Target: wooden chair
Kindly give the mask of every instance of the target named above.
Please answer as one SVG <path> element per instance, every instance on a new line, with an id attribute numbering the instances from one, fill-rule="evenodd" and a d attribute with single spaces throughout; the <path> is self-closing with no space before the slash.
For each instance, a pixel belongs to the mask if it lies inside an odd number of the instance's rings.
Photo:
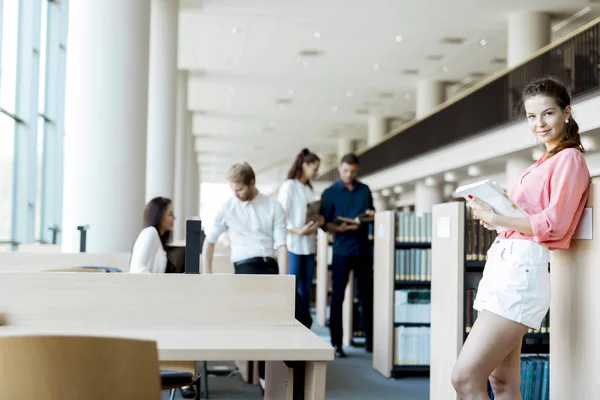
<path id="1" fill-rule="evenodd" d="M 115 338 L 68 336 L 14 336 L 0 338 L 0 399 L 91 400 L 127 400 L 138 398 L 160 400 L 161 396 L 158 357 L 156 342 L 152 341 Z"/>

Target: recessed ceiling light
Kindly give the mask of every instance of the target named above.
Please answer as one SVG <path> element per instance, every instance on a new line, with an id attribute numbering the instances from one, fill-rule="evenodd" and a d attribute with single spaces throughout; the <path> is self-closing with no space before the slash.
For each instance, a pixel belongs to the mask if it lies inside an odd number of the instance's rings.
<path id="1" fill-rule="evenodd" d="M 393 188 L 393 192 L 396 194 L 398 194 L 403 193 L 404 189 L 401 185 L 397 185 Z"/>
<path id="2" fill-rule="evenodd" d="M 397 35 L 395 39 L 396 41 L 397 42 L 402 42 L 403 38 L 403 37 L 399 35 L 398 36 Z"/>
<path id="3" fill-rule="evenodd" d="M 382 197 L 386 197 L 390 196 L 391 192 L 390 189 L 386 188 L 386 189 L 381 190 L 381 195 Z"/>
<path id="4" fill-rule="evenodd" d="M 235 90 L 236 89 L 232 86 L 229 87 L 229 92 L 233 93 Z"/>
<path id="5" fill-rule="evenodd" d="M 302 62 L 302 66 L 305 68 L 307 68 L 309 66 L 309 62 L 307 60 L 303 60 Z"/>
<path id="6" fill-rule="evenodd" d="M 226 106 L 227 109 L 230 109 L 232 106 L 233 105 L 229 102 L 227 102 L 225 106 Z"/>
<path id="7" fill-rule="evenodd" d="M 443 66 L 442 69 L 443 72 L 448 72 L 449 70 L 450 69 L 446 66 Z"/>
<path id="8" fill-rule="evenodd" d="M 377 70 L 375 71 L 379 70 L 380 66 L 379 64 L 375 63 L 372 65 L 373 70 Z"/>
<path id="9" fill-rule="evenodd" d="M 231 30 L 231 34 L 235 35 L 240 31 L 236 28 L 232 28 Z"/>
<path id="10" fill-rule="evenodd" d="M 405 99 L 408 100 L 411 98 L 411 94 L 409 93 L 405 93 L 404 96 Z"/>
<path id="11" fill-rule="evenodd" d="M 457 181 L 457 177 L 455 173 L 452 171 L 448 171 L 444 173 L 444 181 L 449 182 L 455 182 Z"/>
<path id="12" fill-rule="evenodd" d="M 338 106 L 332 106 L 331 111 L 333 112 L 337 112 L 338 110 Z"/>
<path id="13" fill-rule="evenodd" d="M 479 166 L 475 165 L 470 165 L 467 170 L 467 174 L 472 177 L 478 176 L 482 174 L 481 168 Z"/>
<path id="14" fill-rule="evenodd" d="M 349 98 L 353 96 L 353 95 L 352 91 L 348 91 L 350 90 L 346 91 L 346 96 Z"/>
<path id="15" fill-rule="evenodd" d="M 314 34 L 313 35 L 315 39 L 319 39 L 321 36 L 320 32 L 314 32 Z"/>
<path id="16" fill-rule="evenodd" d="M 280 104 L 279 103 L 278 108 L 283 111 L 285 109 L 285 105 L 284 104 Z"/>
<path id="17" fill-rule="evenodd" d="M 486 46 L 488 44 L 487 40 L 483 39 L 482 38 L 479 42 L 480 45 L 482 46 Z"/>
<path id="18" fill-rule="evenodd" d="M 424 182 L 426 186 L 433 186 L 437 185 L 438 182 L 436 178 L 432 177 L 427 177 Z"/>
<path id="19" fill-rule="evenodd" d="M 296 92 L 292 89 L 290 89 L 286 92 L 290 95 L 294 95 L 295 93 Z"/>

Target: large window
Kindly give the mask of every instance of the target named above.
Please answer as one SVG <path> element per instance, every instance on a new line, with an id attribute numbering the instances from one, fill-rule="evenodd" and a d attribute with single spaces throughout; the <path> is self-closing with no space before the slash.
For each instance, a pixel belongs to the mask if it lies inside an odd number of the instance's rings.
<path id="1" fill-rule="evenodd" d="M 0 112 L 0 205 L 0 242 L 6 242 L 11 239 L 12 201 L 12 191 L 14 156 L 14 142 L 15 120 Z"/>
<path id="2" fill-rule="evenodd" d="M 1 3 L 3 5 L 3 9 L 1 13 L 2 19 L 0 22 L 0 29 L 2 29 L 2 39 L 0 47 L 1 54 L 0 87 L 0 107 L 12 113 L 15 113 L 16 87 L 17 65 L 17 56 L 19 9 L 19 1 L 13 0 L 6 0 Z"/>
<path id="3" fill-rule="evenodd" d="M 30 243 L 34 241 L 50 241 L 52 236 L 48 231 L 49 226 L 59 226 L 61 217 L 62 188 L 62 152 L 63 122 L 66 46 L 68 0 L 45 0 L 33 2 L 18 0 L 0 0 L 0 252 L 6 249 L 2 242 Z M 35 198 L 32 190 L 35 186 Z M 36 104 L 35 109 L 29 106 Z"/>

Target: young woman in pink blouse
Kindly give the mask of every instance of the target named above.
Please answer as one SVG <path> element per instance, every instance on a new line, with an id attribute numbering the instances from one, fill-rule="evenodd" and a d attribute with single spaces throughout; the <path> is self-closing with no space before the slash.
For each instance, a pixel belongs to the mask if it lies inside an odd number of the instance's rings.
<path id="1" fill-rule="evenodd" d="M 552 78 L 534 80 L 524 88 L 522 97 L 526 116 L 532 133 L 545 145 L 546 152 L 538 161 L 524 171 L 521 177 L 513 182 L 508 192 L 510 198 L 530 216 L 522 218 L 513 218 L 497 215 L 489 205 L 474 197 L 466 204 L 473 209 L 474 218 L 489 230 L 499 225 L 509 229 L 500 233 L 488 252 L 488 258 L 473 307 L 480 312 L 454 367 L 451 382 L 462 400 L 489 400 L 486 390 L 488 377 L 497 400 L 520 400 L 520 355 L 522 338 L 529 328 L 538 329 L 550 306 L 550 278 L 548 270 L 548 250 L 568 248 L 588 198 L 590 176 L 583 154 L 578 125 L 573 118 L 569 93 L 563 84 Z"/>

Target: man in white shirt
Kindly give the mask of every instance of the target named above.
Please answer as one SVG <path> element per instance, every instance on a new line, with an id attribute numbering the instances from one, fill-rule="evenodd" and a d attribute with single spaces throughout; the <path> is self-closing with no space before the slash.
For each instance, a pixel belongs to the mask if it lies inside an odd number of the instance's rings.
<path id="1" fill-rule="evenodd" d="M 232 165 L 227 178 L 235 196 L 226 202 L 218 213 L 203 245 L 202 256 L 202 266 L 203 272 L 212 273 L 212 264 L 215 244 L 221 234 L 227 230 L 230 244 L 231 260 L 234 265 L 236 274 L 288 274 L 288 254 L 286 246 L 287 231 L 285 213 L 277 199 L 260 194 L 255 186 L 255 174 L 251 167 L 246 163 Z M 259 374 L 261 389 L 264 394 L 265 361 L 259 361 Z M 278 259 L 273 258 L 276 250 Z"/>
<path id="2" fill-rule="evenodd" d="M 204 242 L 202 254 L 202 262 L 203 272 L 212 273 L 212 264 L 215 244 L 221 234 L 227 231 L 230 244 L 231 260 L 234 265 L 236 274 L 288 274 L 288 260 L 286 244 L 287 233 L 285 212 L 277 199 L 266 196 L 258 192 L 255 185 L 255 174 L 251 167 L 246 163 L 232 165 L 227 178 L 235 196 L 226 202 L 218 213 L 210 230 Z"/>

